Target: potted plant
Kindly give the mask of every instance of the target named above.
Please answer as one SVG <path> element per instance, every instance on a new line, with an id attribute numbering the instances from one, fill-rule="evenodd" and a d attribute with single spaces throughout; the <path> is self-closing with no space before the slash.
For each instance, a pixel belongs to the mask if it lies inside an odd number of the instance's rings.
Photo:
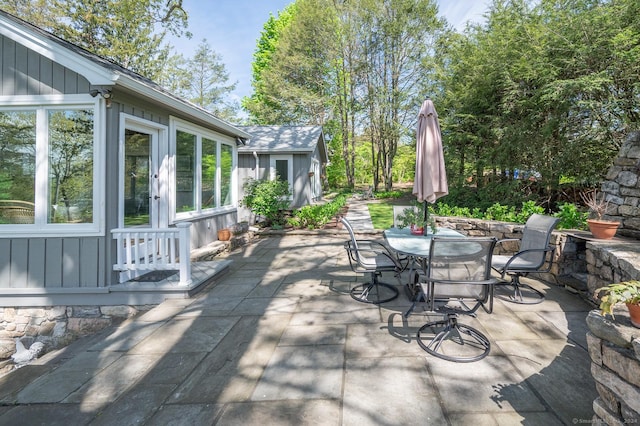
<path id="1" fill-rule="evenodd" d="M 217 230 L 217 234 L 218 240 L 223 241 L 229 241 L 231 237 L 231 233 L 230 229 L 226 228 L 225 228 Z"/>
<path id="2" fill-rule="evenodd" d="M 621 223 L 616 221 L 603 220 L 603 216 L 607 213 L 609 202 L 605 200 L 605 196 L 599 197 L 596 189 L 592 191 L 581 194 L 581 198 L 595 216 L 595 219 L 587 219 L 587 222 L 589 229 L 594 237 L 598 239 L 612 239 Z"/>
<path id="3" fill-rule="evenodd" d="M 600 299 L 600 310 L 603 315 L 608 314 L 613 317 L 613 307 L 619 303 L 625 303 L 629 311 L 632 324 L 636 327 L 640 327 L 640 281 L 636 280 L 632 280 L 610 284 L 607 286 L 596 289 L 594 293 L 596 297 L 601 293 L 605 294 Z"/>
<path id="4" fill-rule="evenodd" d="M 429 226 L 433 234 L 437 232 L 435 220 L 432 215 L 425 221 L 425 205 L 416 201 L 413 206 L 404 209 L 402 213 L 397 216 L 398 226 L 400 228 L 409 227 L 412 234 L 419 235 L 423 235 L 425 226 Z"/>

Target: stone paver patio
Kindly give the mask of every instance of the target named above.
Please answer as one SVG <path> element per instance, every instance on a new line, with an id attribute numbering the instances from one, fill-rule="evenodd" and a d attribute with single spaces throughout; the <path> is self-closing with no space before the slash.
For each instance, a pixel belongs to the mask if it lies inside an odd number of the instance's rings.
<path id="1" fill-rule="evenodd" d="M 476 319 L 465 317 L 461 320 L 483 331 L 492 341 L 491 355 L 476 363 L 458 364 L 437 359 L 423 352 L 415 341 L 415 332 L 426 320 L 421 308 L 405 321 L 401 315 L 410 304 L 403 291 L 399 299 L 380 306 L 357 303 L 347 294 L 350 287 L 364 278 L 351 272 L 342 244 L 347 236 L 338 231 L 333 235 L 297 235 L 264 238 L 227 256 L 233 261 L 228 272 L 191 299 L 171 299 L 138 317 L 44 357 L 0 379 L 0 424 L 93 425 L 139 424 L 154 425 L 441 425 L 510 425 L 514 424 L 551 425 L 586 423 L 593 417 L 592 401 L 597 397 L 587 352 L 585 316 L 592 307 L 565 289 L 528 280 L 547 294 L 547 300 L 537 305 L 519 305 L 497 300 L 493 315 L 480 310 Z M 385 276 L 385 281 L 395 283 L 393 276 Z"/>

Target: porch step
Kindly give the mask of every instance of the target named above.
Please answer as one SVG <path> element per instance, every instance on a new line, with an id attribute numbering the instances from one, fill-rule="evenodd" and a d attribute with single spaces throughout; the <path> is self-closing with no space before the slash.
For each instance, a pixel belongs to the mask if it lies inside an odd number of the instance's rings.
<path id="1" fill-rule="evenodd" d="M 192 262 L 195 262 L 211 260 L 224 251 L 228 250 L 229 242 L 215 241 L 207 245 L 191 251 L 190 256 Z"/>
<path id="2" fill-rule="evenodd" d="M 588 275 L 585 273 L 571 273 L 573 274 L 562 275 L 557 278 L 559 283 L 564 286 L 569 287 L 578 291 L 579 292 L 584 292 L 588 290 L 587 283 Z"/>
<path id="3" fill-rule="evenodd" d="M 207 245 L 191 251 L 190 256 L 192 262 L 205 261 L 213 260 L 219 254 L 233 250 L 239 247 L 244 246 L 250 243 L 255 239 L 257 235 L 253 230 L 250 229 L 239 234 L 232 234 L 230 241 L 215 241 Z"/>
<path id="4" fill-rule="evenodd" d="M 202 261 L 192 262 L 191 275 L 191 284 L 182 286 L 179 282 L 179 274 L 175 274 L 159 281 L 130 281 L 109 287 L 109 296 L 115 299 L 120 299 L 129 300 L 129 303 L 121 302 L 115 304 L 157 304 L 169 298 L 188 298 L 202 289 L 207 284 L 225 274 L 228 270 L 233 260 L 221 259 L 210 261 Z M 131 303 L 134 299 L 136 303 Z"/>

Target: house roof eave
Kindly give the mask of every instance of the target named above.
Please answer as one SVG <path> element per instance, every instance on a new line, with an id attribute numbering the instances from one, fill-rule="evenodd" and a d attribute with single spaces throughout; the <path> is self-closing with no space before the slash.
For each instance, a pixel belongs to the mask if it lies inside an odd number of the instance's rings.
<path id="1" fill-rule="evenodd" d="M 83 76 L 93 85 L 97 86 L 114 85 L 118 77 L 115 73 L 71 50 L 66 48 L 59 42 L 43 34 L 42 30 L 26 22 L 3 12 L 0 16 L 0 34 L 57 63 Z"/>
<path id="2" fill-rule="evenodd" d="M 19 18 L 0 10 L 0 34 L 13 40 L 31 50 L 81 75 L 94 87 L 120 87 L 198 120 L 207 123 L 213 128 L 226 134 L 246 140 L 251 138 L 250 134 L 218 118 L 209 112 L 197 106 L 170 93 L 153 82 L 124 68 L 48 32 Z"/>
<path id="3" fill-rule="evenodd" d="M 297 149 L 293 148 L 281 149 L 273 150 L 275 149 L 261 149 L 251 148 L 251 146 L 245 146 L 238 149 L 238 152 L 242 154 L 252 154 L 254 151 L 258 154 L 270 154 L 274 155 L 289 154 L 310 154 L 314 152 L 314 150 L 303 148 L 305 149 Z"/>
<path id="4" fill-rule="evenodd" d="M 210 123 L 213 127 L 232 136 L 248 140 L 252 137 L 250 134 L 215 116 L 209 112 L 197 106 L 179 98 L 163 92 L 149 85 L 145 84 L 141 81 L 130 77 L 124 74 L 120 74 L 120 78 L 117 79 L 117 86 L 130 90 L 151 100 L 165 105 L 183 113 L 190 115 L 199 120 Z"/>

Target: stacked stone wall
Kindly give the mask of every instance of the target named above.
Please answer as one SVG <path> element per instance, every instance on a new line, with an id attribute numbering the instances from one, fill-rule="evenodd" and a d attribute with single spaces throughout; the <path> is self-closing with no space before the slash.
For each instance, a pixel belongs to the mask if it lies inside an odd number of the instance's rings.
<path id="1" fill-rule="evenodd" d="M 587 243 L 587 263 L 588 279 L 587 283 L 589 294 L 593 294 L 596 289 L 607 285 L 613 283 L 631 280 L 640 280 L 640 244 L 631 240 L 629 241 L 591 241 Z"/>
<path id="2" fill-rule="evenodd" d="M 625 140 L 613 165 L 608 171 L 601 188 L 605 198 L 609 202 L 607 213 L 603 218 L 607 220 L 619 221 L 621 224 L 617 235 L 640 239 L 640 132 L 634 132 Z"/>
<path id="3" fill-rule="evenodd" d="M 628 315 L 623 309 L 615 311 L 616 322 L 602 316 L 596 309 L 590 312 L 587 318 L 587 324 L 589 328 L 587 335 L 588 348 L 591 360 L 591 371 L 596 383 L 596 387 L 599 397 L 593 402 L 594 414 L 593 423 L 598 424 L 618 425 L 627 424 L 640 424 L 640 329 L 631 326 Z"/>
<path id="4" fill-rule="evenodd" d="M 0 307 L 0 368 L 9 365 L 11 356 L 16 351 L 16 339 L 20 339 L 26 348 L 35 342 L 42 342 L 45 347 L 45 352 L 68 345 L 77 338 L 95 333 L 109 326 L 120 322 L 150 308 L 145 306 L 140 307 L 126 306 L 54 306 L 50 307 Z"/>

